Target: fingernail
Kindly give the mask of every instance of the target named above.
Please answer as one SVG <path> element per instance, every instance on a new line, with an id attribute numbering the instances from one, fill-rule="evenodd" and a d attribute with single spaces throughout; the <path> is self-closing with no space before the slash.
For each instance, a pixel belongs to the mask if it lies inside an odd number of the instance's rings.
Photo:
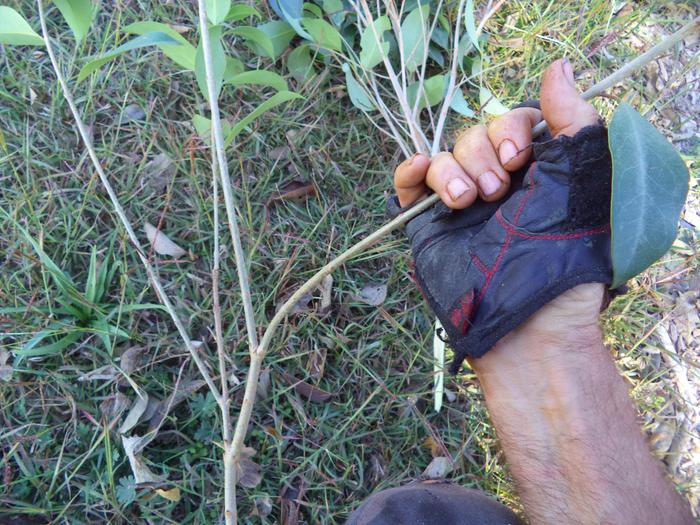
<path id="1" fill-rule="evenodd" d="M 447 190 L 451 198 L 455 201 L 459 199 L 463 194 L 469 190 L 469 186 L 460 178 L 456 178 L 449 181 L 447 185 Z"/>
<path id="2" fill-rule="evenodd" d="M 517 156 L 518 150 L 514 143 L 506 138 L 499 146 L 499 157 L 502 165 L 506 166 L 505 165 L 515 157 Z"/>
<path id="3" fill-rule="evenodd" d="M 481 175 L 478 179 L 478 183 L 484 195 L 488 196 L 494 194 L 499 190 L 501 186 L 501 182 L 497 175 L 491 171 L 487 171 Z"/>
<path id="4" fill-rule="evenodd" d="M 575 83 L 573 70 L 571 64 L 566 57 L 562 61 L 562 68 L 565 78 L 569 84 L 573 87 L 575 87 Z"/>
<path id="5" fill-rule="evenodd" d="M 415 159 L 420 155 L 419 153 L 415 153 L 408 159 L 407 166 L 411 166 Z"/>

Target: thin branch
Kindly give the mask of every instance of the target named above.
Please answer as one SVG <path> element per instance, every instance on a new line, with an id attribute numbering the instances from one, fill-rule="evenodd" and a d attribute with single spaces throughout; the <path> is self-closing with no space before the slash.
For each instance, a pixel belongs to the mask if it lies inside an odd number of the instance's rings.
<path id="1" fill-rule="evenodd" d="M 235 258 L 245 317 L 248 338 L 251 351 L 258 346 L 257 330 L 251 296 L 246 262 L 236 215 L 236 209 L 234 197 L 231 190 L 231 185 L 225 151 L 224 140 L 214 77 L 212 54 L 204 0 L 198 0 L 198 8 L 200 21 L 200 34 L 202 41 L 211 116 L 211 123 L 215 140 L 213 145 L 215 150 L 224 198 L 228 225 L 233 244 Z"/>
<path id="2" fill-rule="evenodd" d="M 42 0 L 37 0 L 38 9 L 42 33 L 48 55 L 57 78 L 61 86 L 65 100 L 68 104 L 80 135 L 94 167 L 107 193 L 115 211 L 131 242 L 135 248 L 138 256 L 159 299 L 168 312 L 180 335 L 187 349 L 191 355 L 200 373 L 217 401 L 221 401 L 221 395 L 200 355 L 193 345 L 184 325 L 178 316 L 161 283 L 150 263 L 120 203 L 117 195 L 104 171 L 95 151 L 89 134 L 76 106 L 71 92 L 62 74 L 49 37 L 45 17 Z"/>
<path id="3" fill-rule="evenodd" d="M 679 42 L 694 32 L 700 31 L 700 16 L 698 16 L 683 27 L 631 61 L 624 65 L 619 69 L 584 92 L 581 96 L 586 100 L 599 96 L 606 90 L 628 77 L 649 62 L 655 57 L 671 48 Z M 542 121 L 533 128 L 533 137 L 537 137 L 547 130 L 547 125 L 545 121 Z"/>

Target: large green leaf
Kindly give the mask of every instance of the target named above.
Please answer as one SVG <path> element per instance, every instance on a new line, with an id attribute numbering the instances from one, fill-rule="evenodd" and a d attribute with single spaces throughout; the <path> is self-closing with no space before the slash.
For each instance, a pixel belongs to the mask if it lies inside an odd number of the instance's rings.
<path id="1" fill-rule="evenodd" d="M 255 8 L 246 4 L 242 3 L 237 3 L 232 5 L 226 17 L 226 21 L 231 22 L 235 22 L 249 17 L 254 16 L 259 19 L 262 17 L 261 13 Z"/>
<path id="2" fill-rule="evenodd" d="M 141 35 L 154 32 L 161 32 L 171 37 L 179 43 L 179 45 L 165 44 L 157 44 L 163 53 L 177 64 L 182 67 L 193 72 L 195 65 L 195 60 L 196 48 L 180 34 L 169 26 L 158 22 L 148 21 L 143 21 L 130 24 L 122 29 L 126 33 Z"/>
<path id="3" fill-rule="evenodd" d="M 291 25 L 284 21 L 280 20 L 276 20 L 257 26 L 257 29 L 267 36 L 271 44 L 271 53 L 257 45 L 252 46 L 253 50 L 259 54 L 270 57 L 275 61 L 285 50 L 294 36 L 295 32 Z"/>
<path id="4" fill-rule="evenodd" d="M 499 115 L 509 112 L 508 108 L 502 104 L 498 98 L 488 89 L 482 87 L 479 91 L 481 110 L 482 111 L 488 114 L 495 115 Z"/>
<path id="5" fill-rule="evenodd" d="M 391 22 L 387 16 L 382 16 L 371 22 L 367 26 L 363 31 L 361 37 L 361 44 L 360 62 L 363 67 L 370 69 L 382 62 L 384 57 L 388 55 L 390 44 L 383 39 L 383 34 L 391 28 Z"/>
<path id="6" fill-rule="evenodd" d="M 236 123 L 226 137 L 225 144 L 227 146 L 252 122 L 265 112 L 283 103 L 291 100 L 304 98 L 297 94 L 289 91 L 280 91 L 261 104 L 248 115 Z"/>
<path id="7" fill-rule="evenodd" d="M 34 31 L 23 17 L 18 12 L 11 8 L 6 6 L 0 6 L 0 44 L 13 45 L 44 45 L 43 39 Z"/>
<path id="8" fill-rule="evenodd" d="M 313 66 L 313 59 L 308 45 L 301 45 L 288 54 L 287 59 L 287 69 L 297 82 L 304 82 L 313 77 L 315 73 Z"/>
<path id="9" fill-rule="evenodd" d="M 231 0 L 205 0 L 207 18 L 208 18 L 212 25 L 217 25 L 223 23 L 226 19 L 231 7 Z"/>
<path id="10" fill-rule="evenodd" d="M 615 112 L 609 126 L 608 135 L 613 167 L 611 212 L 612 238 L 613 288 L 642 272 L 667 252 L 676 237 L 679 217 L 687 196 L 688 188 L 688 171 L 685 164 L 671 144 L 648 122 L 629 105 L 622 103 Z"/>
<path id="11" fill-rule="evenodd" d="M 96 10 L 91 0 L 53 0 L 55 4 L 71 29 L 77 42 L 80 43 L 83 41 L 89 30 L 95 14 Z"/>
<path id="12" fill-rule="evenodd" d="M 355 78 L 348 64 L 347 63 L 342 65 L 346 78 L 346 86 L 349 97 L 354 106 L 361 110 L 366 112 L 373 111 L 375 107 L 374 103 L 360 83 Z"/>
<path id="13" fill-rule="evenodd" d="M 324 20 L 320 19 L 304 18 L 302 21 L 302 25 L 310 35 L 314 43 L 318 44 L 320 47 L 331 50 L 338 51 L 342 51 L 342 38 L 339 32 L 330 24 Z"/>
<path id="14" fill-rule="evenodd" d="M 423 83 L 423 91 L 418 102 L 418 109 L 421 110 L 429 106 L 434 106 L 442 101 L 444 97 L 448 80 L 446 75 L 436 75 L 426 79 Z M 410 106 L 414 107 L 418 93 L 419 82 L 415 82 L 408 86 L 407 94 Z"/>
<path id="15" fill-rule="evenodd" d="M 465 98 L 461 89 L 457 88 L 454 93 L 452 100 L 450 104 L 450 108 L 462 115 L 469 118 L 472 118 L 476 115 L 467 102 Z"/>
<path id="16" fill-rule="evenodd" d="M 235 35 L 242 37 L 253 51 L 261 55 L 276 59 L 277 54 L 271 37 L 260 27 L 244 26 L 234 28 L 231 32 Z M 292 29 L 292 35 L 294 34 Z"/>
<path id="17" fill-rule="evenodd" d="M 218 99 L 221 90 L 226 69 L 226 57 L 221 40 L 221 26 L 214 26 L 209 29 L 209 35 L 213 72 L 215 95 Z M 202 42 L 200 41 L 196 51 L 195 60 L 195 74 L 196 80 L 201 92 L 206 99 L 209 100 L 206 72 Z"/>
<path id="18" fill-rule="evenodd" d="M 404 20 L 401 26 L 401 35 L 403 43 L 403 56 L 406 67 L 410 72 L 415 72 L 422 63 L 426 52 L 426 44 L 430 41 L 427 35 L 428 29 L 428 19 L 430 8 L 430 4 L 424 4 L 411 11 Z"/>
<path id="19" fill-rule="evenodd" d="M 230 84 L 236 87 L 246 85 L 266 86 L 271 87 L 279 91 L 283 91 L 288 89 L 287 83 L 283 77 L 276 73 L 266 70 L 249 70 L 251 71 L 246 71 L 232 77 L 226 81 L 226 84 Z"/>
<path id="20" fill-rule="evenodd" d="M 166 44 L 173 45 L 181 45 L 178 41 L 172 37 L 162 32 L 149 32 L 134 38 L 128 42 L 106 53 L 100 57 L 92 60 L 83 66 L 78 75 L 78 82 L 83 80 L 106 63 L 126 52 L 143 47 Z"/>

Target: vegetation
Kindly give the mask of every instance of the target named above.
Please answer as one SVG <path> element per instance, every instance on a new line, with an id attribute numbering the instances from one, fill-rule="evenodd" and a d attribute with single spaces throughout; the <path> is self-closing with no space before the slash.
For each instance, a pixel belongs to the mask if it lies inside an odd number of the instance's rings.
<path id="1" fill-rule="evenodd" d="M 43 51 L 4 49 L 2 57 L 0 127 L 0 229 L 1 281 L 0 398 L 3 420 L 0 440 L 3 481 L 1 513 L 50 515 L 56 522 L 155 522 L 210 523 L 220 521 L 222 504 L 221 415 L 162 310 L 139 260 L 123 234 L 79 140 Z M 399 235 L 333 273 L 333 283 L 298 302 L 267 360 L 247 443 L 256 451 L 241 481 L 239 513 L 242 522 L 339 523 L 372 490 L 402 483 L 419 475 L 434 455 L 455 458 L 452 480 L 491 491 L 517 508 L 473 375 L 467 370 L 444 385 L 455 396 L 438 415 L 429 410 L 432 393 L 431 316 L 410 281 L 406 246 Z M 231 36 L 221 40 L 225 53 L 251 71 L 271 71 L 304 100 L 272 109 L 235 138 L 235 147 L 227 150 L 237 201 L 242 240 L 248 252 L 252 297 L 257 319 L 272 318 L 276 307 L 321 266 L 382 224 L 384 201 L 390 189 L 389 171 L 399 159 L 396 147 L 341 95 L 348 87 L 339 62 L 314 61 L 312 75 L 291 58 L 305 43 L 264 59 L 240 45 Z M 147 254 L 210 370 L 217 370 L 212 284 L 215 209 L 207 147 L 209 124 L 193 118 L 204 117 L 206 94 L 201 81 L 151 47 L 107 64 L 74 89 L 100 158 L 127 215 L 135 225 L 154 224 L 185 251 L 176 257 L 148 249 Z M 479 81 L 506 106 L 537 92 L 539 74 L 552 58 L 566 54 L 584 74 L 581 82 L 598 80 L 639 52 L 624 38 L 649 23 L 674 26 L 691 15 L 680 6 L 657 12 L 653 2 L 634 12 L 611 14 L 607 3 L 592 1 L 583 12 L 574 2 L 529 8 L 504 5 L 489 22 Z M 697 265 L 695 232 L 684 232 L 675 252 L 633 284 L 631 293 L 614 304 L 607 321 L 609 338 L 622 360 L 639 359 L 629 372 L 649 422 L 669 399 L 663 369 L 650 372 L 644 349 L 668 291 L 660 281 L 678 272 L 691 273 Z M 90 56 L 101 56 L 122 44 L 128 27 L 143 19 L 167 21 L 193 42 L 197 15 L 189 2 L 143 2 L 137 6 L 103 6 L 76 52 L 66 44 L 75 33 L 50 7 L 47 14 L 64 72 L 77 76 Z M 238 384 L 249 364 L 242 305 L 228 237 L 222 232 L 221 307 L 230 367 L 237 367 L 231 380 L 235 417 L 244 387 Z M 81 337 L 55 352 L 21 356 L 32 340 L 59 322 L 79 327 L 115 310 L 116 332 L 80 330 Z M 133 433 L 153 436 L 142 452 L 144 462 L 161 481 L 139 485 L 119 437 L 126 421 L 141 406 Z M 232 127 L 271 98 L 269 94 L 222 88 L 220 103 Z M 693 87 L 681 86 L 671 98 L 647 91 L 640 79 L 616 94 L 653 113 L 659 113 Z M 485 117 L 478 97 L 465 100 L 474 111 L 473 119 L 449 123 L 449 130 Z M 378 305 L 368 304 L 368 285 L 388 286 L 388 297 Z M 39 27 L 32 3 L 16 2 L 33 27 Z M 693 169 L 698 163 L 698 144 L 690 145 L 684 159 Z M 678 78 L 697 65 L 697 56 L 678 64 Z M 266 76 L 272 90 L 283 87 L 277 77 Z M 613 104 L 602 100 L 600 109 L 608 116 Z M 259 480 L 253 461 L 264 466 Z"/>

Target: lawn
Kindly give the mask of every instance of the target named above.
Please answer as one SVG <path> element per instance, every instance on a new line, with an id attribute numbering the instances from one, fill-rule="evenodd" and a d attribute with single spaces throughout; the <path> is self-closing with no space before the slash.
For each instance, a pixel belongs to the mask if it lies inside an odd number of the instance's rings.
<path id="1" fill-rule="evenodd" d="M 0 208 L 11 216 L 0 215 L 0 525 L 14 515 L 22 523 L 220 523 L 223 487 L 219 412 L 167 315 L 156 307 L 135 308 L 158 301 L 90 163 L 45 53 L 37 49 L 0 47 Z M 416 480 L 435 456 L 451 456 L 455 467 L 447 476 L 456 483 L 488 491 L 515 510 L 521 509 L 474 375 L 467 368 L 445 380 L 449 394 L 440 413 L 433 412 L 432 317 L 411 279 L 408 245 L 399 232 L 334 273 L 330 308 L 322 308 L 320 290 L 299 305 L 279 332 L 267 361 L 247 439 L 261 472 L 260 484 L 238 489 L 241 523 L 340 524 L 370 493 Z M 398 148 L 349 103 L 341 70 L 329 63 L 308 83 L 288 82 L 304 99 L 280 106 L 252 125 L 228 152 L 258 322 L 271 319 L 277 306 L 321 266 L 384 223 L 393 167 L 402 160 Z M 676 484 L 700 513 L 700 445 L 697 409 L 688 403 L 700 393 L 698 293 L 700 189 L 696 178 L 700 162 L 700 44 L 696 38 L 595 102 L 606 117 L 619 99 L 630 102 L 675 142 L 691 171 L 691 192 L 678 240 L 670 254 L 630 284 L 629 293 L 615 300 L 604 317 L 606 338 L 638 404 L 643 427 Z M 187 252 L 177 259 L 148 252 L 170 297 L 213 371 L 217 369 L 212 311 L 213 203 L 208 149 L 190 125 L 193 113 L 206 107 L 192 75 L 180 71 L 158 51 L 142 50 L 115 61 L 73 89 L 101 161 L 142 241 L 145 222 L 156 225 Z M 646 1 L 612 6 L 608 1 L 507 2 L 490 21 L 482 81 L 506 105 L 537 96 L 540 74 L 552 59 L 568 56 L 581 87 L 589 86 L 695 15 L 692 4 Z M 195 3 L 183 1 L 124 0 L 104 3 L 85 43 L 75 51 L 69 30 L 52 6 L 47 13 L 63 69 L 73 77 L 87 57 L 113 47 L 121 27 L 144 18 L 178 25 L 185 37 L 196 40 Z M 100 303 L 129 338 L 100 337 L 76 327 L 72 344 L 37 359 L 15 355 L 44 329 L 64 331 L 75 320 L 61 311 L 65 297 L 28 239 L 32 239 L 81 290 L 89 282 L 91 254 L 115 269 Z M 235 374 L 234 406 L 240 403 L 249 359 L 230 237 L 222 233 L 221 299 L 226 343 Z M 135 386 L 150 397 L 147 413 L 130 432 L 142 434 L 157 427 L 157 435 L 143 453 L 151 470 L 165 481 L 137 487 L 118 432 L 136 396 Z M 224 116 L 234 122 L 262 101 L 258 91 L 227 89 L 220 100 Z M 226 47 L 245 61 L 287 75 L 284 59 L 261 61 L 233 40 Z M 375 307 L 362 300 L 363 289 L 371 285 L 387 286 L 387 298 Z M 2 1 L 16 8 L 38 29 L 36 5 L 28 0 Z M 489 118 L 478 112 L 473 120 L 452 119 L 449 137 L 460 128 Z M 313 190 L 291 199 L 290 189 L 310 184 Z M 658 337 L 659 327 L 669 333 L 670 349 Z M 295 385 L 300 379 L 324 392 Z"/>

